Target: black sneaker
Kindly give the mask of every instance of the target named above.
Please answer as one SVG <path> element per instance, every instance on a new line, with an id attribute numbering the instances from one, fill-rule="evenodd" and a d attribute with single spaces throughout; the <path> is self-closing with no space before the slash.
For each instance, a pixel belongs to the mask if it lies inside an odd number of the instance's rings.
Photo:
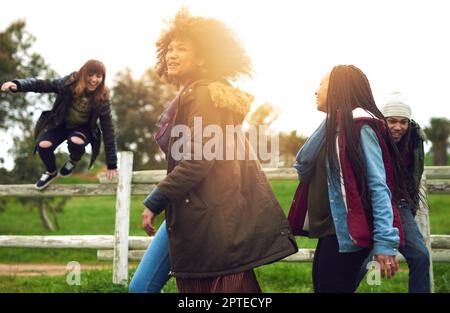
<path id="1" fill-rule="evenodd" d="M 47 172 L 43 174 L 42 174 L 41 178 L 36 182 L 35 187 L 36 189 L 41 190 L 45 188 L 54 180 L 58 177 L 58 172 L 53 173 L 55 174 L 50 174 Z"/>
<path id="2" fill-rule="evenodd" d="M 76 165 L 76 163 L 71 160 L 68 160 L 59 171 L 59 175 L 63 177 L 70 176 L 72 173 Z"/>

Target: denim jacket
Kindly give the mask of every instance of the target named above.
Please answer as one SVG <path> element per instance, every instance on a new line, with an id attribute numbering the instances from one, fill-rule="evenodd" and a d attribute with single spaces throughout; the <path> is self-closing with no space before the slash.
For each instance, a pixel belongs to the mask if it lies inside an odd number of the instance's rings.
<path id="1" fill-rule="evenodd" d="M 393 214 L 391 204 L 391 193 L 386 182 L 386 172 L 383 164 L 382 153 L 376 134 L 370 126 L 364 125 L 361 129 L 361 138 L 360 143 L 365 161 L 367 172 L 367 183 L 371 196 L 373 216 L 373 249 L 375 255 L 396 255 L 400 241 L 399 230 L 393 226 Z M 363 249 L 355 245 L 349 233 L 347 219 L 348 209 L 344 200 L 345 192 L 337 178 L 333 182 L 330 173 L 329 165 L 327 162 L 328 186 L 328 190 L 330 202 L 330 206 L 335 226 L 340 252 L 353 252 Z"/>
<path id="2" fill-rule="evenodd" d="M 339 162 L 340 176 L 331 175 L 328 161 L 326 165 L 328 190 L 331 212 L 335 226 L 340 252 L 352 252 L 357 251 L 365 247 L 374 249 L 375 254 L 396 255 L 401 240 L 401 228 L 397 208 L 392 200 L 392 167 L 385 145 L 381 145 L 378 138 L 382 133 L 376 133 L 370 124 L 377 125 L 376 119 L 369 115 L 362 109 L 354 109 L 353 114 L 354 118 L 361 118 L 359 122 L 360 144 L 361 152 L 365 162 L 367 174 L 367 187 L 371 196 L 372 214 L 371 218 L 373 231 L 367 223 L 365 215 L 355 198 L 347 198 L 346 189 L 356 196 L 354 183 L 348 175 L 344 176 L 342 166 L 348 167 L 348 163 L 340 158 L 339 144 L 336 145 Z M 289 221 L 295 235 L 308 236 L 306 227 L 307 211 L 308 183 L 313 172 L 309 167 L 313 167 L 316 159 L 316 154 L 324 143 L 325 130 L 323 123 L 313 135 L 316 139 L 307 141 L 297 155 L 297 162 L 295 166 L 301 179 L 300 184 L 296 191 L 289 215 Z M 347 204 L 352 205 L 350 215 Z M 339 143 L 339 129 L 337 135 L 337 143 Z M 356 236 L 352 239 L 353 232 Z M 368 122 L 360 122 L 364 120 Z"/>

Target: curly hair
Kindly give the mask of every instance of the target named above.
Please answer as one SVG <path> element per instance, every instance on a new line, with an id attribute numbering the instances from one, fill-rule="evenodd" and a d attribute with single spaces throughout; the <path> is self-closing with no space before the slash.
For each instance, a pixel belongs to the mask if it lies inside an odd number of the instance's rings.
<path id="1" fill-rule="evenodd" d="M 252 71 L 251 61 L 243 47 L 236 37 L 233 31 L 220 21 L 215 19 L 196 16 L 192 16 L 189 12 L 187 8 L 182 8 L 178 12 L 173 20 L 168 21 L 168 29 L 164 30 L 156 43 L 157 51 L 157 56 L 156 71 L 160 77 L 169 82 L 171 81 L 167 74 L 167 66 L 165 58 L 168 47 L 172 40 L 182 38 L 187 38 L 192 41 L 199 56 L 205 59 L 205 68 L 208 74 L 216 78 L 235 79 L 243 75 L 251 77 Z"/>

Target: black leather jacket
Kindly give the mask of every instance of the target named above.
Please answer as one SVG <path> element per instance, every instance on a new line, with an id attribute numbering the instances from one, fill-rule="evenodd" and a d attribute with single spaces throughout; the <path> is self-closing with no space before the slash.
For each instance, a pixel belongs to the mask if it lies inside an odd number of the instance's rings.
<path id="1" fill-rule="evenodd" d="M 61 78 L 42 80 L 34 78 L 18 79 L 13 81 L 18 87 L 18 92 L 57 93 L 56 99 L 51 110 L 42 112 L 42 113 L 35 126 L 35 139 L 41 134 L 60 126 L 63 122 L 73 99 L 72 85 L 77 81 L 77 76 L 76 72 Z M 101 103 L 95 103 L 91 111 L 89 121 L 89 126 L 91 138 L 92 154 L 89 166 L 90 168 L 99 154 L 102 135 L 105 148 L 106 161 L 108 169 L 113 169 L 117 168 L 116 136 L 111 115 L 111 106 L 109 101 Z M 100 128 L 98 124 L 98 119 L 100 122 Z"/>

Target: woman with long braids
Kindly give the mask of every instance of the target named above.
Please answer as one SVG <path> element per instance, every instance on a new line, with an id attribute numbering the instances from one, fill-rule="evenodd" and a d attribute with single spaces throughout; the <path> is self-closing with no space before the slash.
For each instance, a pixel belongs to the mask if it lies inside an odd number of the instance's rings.
<path id="1" fill-rule="evenodd" d="M 176 111 L 173 117 L 172 130 L 167 150 L 168 174 L 144 201 L 143 225 L 148 234 L 154 233 L 153 220 L 155 215 L 165 210 L 171 273 L 175 277 L 180 292 L 261 292 L 253 268 L 279 260 L 297 251 L 297 247 L 286 218 L 258 162 L 246 153 L 242 159 L 235 158 L 239 144 L 233 146 L 230 154 L 225 146 L 228 126 L 236 127 L 241 126 L 254 97 L 231 85 L 228 81 L 251 73 L 251 63 L 243 48 L 229 29 L 221 21 L 202 17 L 192 16 L 183 8 L 157 42 L 158 59 L 157 66 L 159 76 L 182 88 L 176 100 Z M 223 140 L 206 154 L 202 148 L 207 146 L 212 130 L 224 135 Z M 178 154 L 179 141 L 187 140 L 188 151 Z M 179 133 L 174 129 L 190 131 L 191 136 Z M 196 133 L 204 134 L 209 132 L 209 136 L 196 137 Z M 244 140 L 245 151 L 250 151 L 248 143 Z M 195 154 L 199 147 L 202 155 Z M 220 154 L 227 150 L 227 156 Z"/>
<path id="2" fill-rule="evenodd" d="M 117 174 L 117 160 L 115 131 L 111 116 L 111 108 L 109 100 L 109 91 L 105 83 L 106 68 L 102 62 L 95 60 L 89 60 L 76 72 L 61 78 L 45 80 L 34 78 L 18 79 L 3 83 L 1 87 L 2 91 L 21 92 L 53 93 L 57 95 L 51 110 L 42 113 L 36 124 L 34 132 L 36 140 L 36 149 L 47 170 L 36 183 L 35 187 L 40 190 L 44 189 L 59 176 L 67 176 L 71 175 L 75 167 L 85 152 L 85 147 L 91 143 L 92 153 L 89 167 L 92 166 L 99 153 L 102 135 L 104 141 L 107 169 L 107 179 L 113 179 Z M 70 157 L 58 171 L 54 153 L 55 149 L 67 140 Z M 100 127 L 97 125 L 100 120 Z"/>
<path id="3" fill-rule="evenodd" d="M 296 192 L 289 214 L 289 221 L 295 235 L 303 235 L 318 239 L 313 265 L 313 283 L 315 292 L 354 292 L 358 286 L 358 272 L 373 247 L 374 260 L 378 262 L 382 275 L 390 278 L 398 271 L 396 256 L 399 246 L 403 244 L 403 235 L 396 200 L 403 199 L 414 206 L 418 201 L 415 180 L 406 170 L 396 146 L 389 133 L 382 114 L 376 106 L 368 79 L 362 71 L 353 65 L 338 65 L 324 77 L 316 94 L 318 110 L 326 113 L 327 117 L 299 151 L 296 164 L 300 179 L 300 184 Z"/>

